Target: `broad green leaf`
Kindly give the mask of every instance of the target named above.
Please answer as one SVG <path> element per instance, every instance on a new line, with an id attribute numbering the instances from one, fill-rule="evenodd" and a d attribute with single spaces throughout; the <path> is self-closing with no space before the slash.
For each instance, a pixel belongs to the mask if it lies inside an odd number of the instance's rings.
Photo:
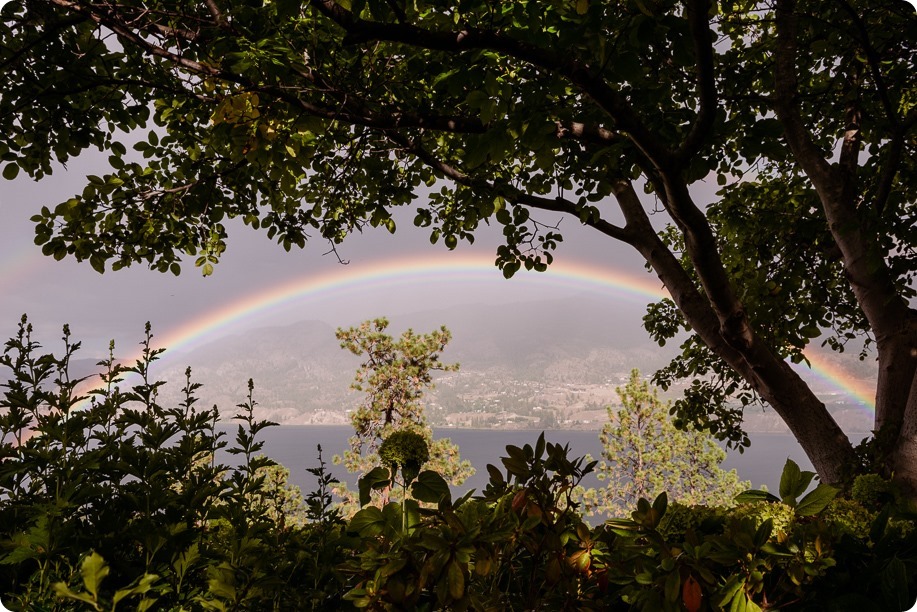
<path id="1" fill-rule="evenodd" d="M 502 471 L 492 464 L 487 464 L 486 468 L 488 472 L 491 482 L 499 485 L 505 483 L 505 479 Z"/>
<path id="2" fill-rule="evenodd" d="M 437 504 L 444 500 L 451 503 L 451 493 L 448 483 L 444 480 L 440 474 L 431 470 L 425 470 L 420 473 L 411 488 L 412 496 L 418 501 Z"/>
<path id="3" fill-rule="evenodd" d="M 742 591 L 745 584 L 745 579 L 737 575 L 734 575 L 729 577 L 725 585 L 720 590 L 718 599 L 714 600 L 719 607 L 724 607 L 732 601 L 738 596 L 744 596 Z"/>
<path id="4" fill-rule="evenodd" d="M 137 585 L 116 591 L 113 597 L 113 608 L 122 600 L 133 595 L 144 594 L 150 591 L 153 585 L 160 578 L 156 575 L 150 574 L 144 574 Z"/>
<path id="5" fill-rule="evenodd" d="M 366 474 L 358 480 L 359 497 L 361 506 L 367 505 L 371 499 L 371 492 L 374 490 L 380 490 L 385 488 L 391 486 L 391 477 L 390 472 L 386 467 L 378 466 Z"/>
<path id="6" fill-rule="evenodd" d="M 830 503 L 839 493 L 839 489 L 823 483 L 804 496 L 797 504 L 795 509 L 798 516 L 812 516 L 818 514 L 827 507 Z"/>
<path id="7" fill-rule="evenodd" d="M 664 491 L 658 495 L 654 501 L 652 507 L 657 517 L 660 518 L 664 515 L 668 506 L 667 495 Z"/>
<path id="8" fill-rule="evenodd" d="M 93 552 L 89 556 L 85 558 L 81 566 L 81 573 L 85 587 L 94 598 L 98 596 L 98 589 L 101 582 L 108 574 L 110 570 L 104 559 L 97 553 Z"/>
<path id="9" fill-rule="evenodd" d="M 58 596 L 88 603 L 94 610 L 102 610 L 96 602 L 96 598 L 86 593 L 78 593 L 73 591 L 63 582 L 57 582 L 53 584 L 53 589 Z"/>
<path id="10" fill-rule="evenodd" d="M 779 491 L 783 502 L 789 505 L 795 505 L 797 498 L 805 492 L 814 477 L 814 472 L 806 471 L 801 471 L 798 465 L 792 460 L 788 458 L 781 476 Z"/>
<path id="11" fill-rule="evenodd" d="M 362 536 L 367 537 L 375 536 L 381 534 L 386 524 L 386 520 L 381 510 L 374 506 L 367 506 L 356 513 L 351 519 L 348 525 L 348 531 L 357 533 Z"/>
<path id="12" fill-rule="evenodd" d="M 880 585 L 885 603 L 890 606 L 889 609 L 899 610 L 905 610 L 914 603 L 914 584 L 908 584 L 908 570 L 904 562 L 896 556 L 890 559 L 880 574 Z"/>
<path id="13" fill-rule="evenodd" d="M 754 547 L 759 548 L 765 544 L 769 539 L 773 531 L 773 519 L 766 519 L 758 528 L 754 536 Z"/>
<path id="14" fill-rule="evenodd" d="M 465 589 L 465 579 L 461 567 L 457 561 L 453 560 L 448 567 L 448 578 L 449 593 L 452 598 L 457 600 L 463 596 Z"/>
<path id="15" fill-rule="evenodd" d="M 776 503 L 782 501 L 778 497 L 766 491 L 758 490 L 747 490 L 734 497 L 735 504 L 756 503 L 754 502 L 764 501 Z"/>

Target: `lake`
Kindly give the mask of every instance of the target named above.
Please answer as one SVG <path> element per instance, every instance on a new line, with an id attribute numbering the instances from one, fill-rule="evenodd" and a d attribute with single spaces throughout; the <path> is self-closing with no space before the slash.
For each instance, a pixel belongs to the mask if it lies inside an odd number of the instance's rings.
<path id="1" fill-rule="evenodd" d="M 331 464 L 332 455 L 342 453 L 352 432 L 351 426 L 286 426 L 268 427 L 259 435 L 265 442 L 264 453 L 291 470 L 291 483 L 300 487 L 304 494 L 315 489 L 316 479 L 305 469 L 317 466 L 317 445 L 321 445 L 329 471 L 352 488 L 356 487 L 357 475 L 347 473 L 342 466 Z M 812 470 L 812 465 L 794 438 L 790 434 L 768 433 L 749 434 L 752 446 L 742 454 L 737 451 L 730 451 L 722 466 L 727 469 L 736 469 L 741 479 L 751 481 L 754 488 L 766 485 L 770 491 L 777 492 L 782 468 L 787 458 L 791 458 L 803 469 Z M 463 493 L 471 488 L 482 491 L 488 480 L 486 465 L 490 462 L 505 472 L 499 458 L 505 455 L 505 445 L 534 445 L 540 432 L 536 430 L 513 430 L 441 429 L 434 431 L 434 438 L 447 437 L 459 446 L 461 457 L 470 460 L 477 472 L 455 493 Z M 602 449 L 598 431 L 562 430 L 548 430 L 545 439 L 550 442 L 570 445 L 572 458 L 588 454 L 599 460 Z M 593 475 L 582 483 L 586 486 L 599 486 L 599 482 Z M 229 426 L 227 440 L 232 441 L 235 427 Z M 225 454 L 219 458 L 225 463 L 232 464 L 231 457 Z"/>

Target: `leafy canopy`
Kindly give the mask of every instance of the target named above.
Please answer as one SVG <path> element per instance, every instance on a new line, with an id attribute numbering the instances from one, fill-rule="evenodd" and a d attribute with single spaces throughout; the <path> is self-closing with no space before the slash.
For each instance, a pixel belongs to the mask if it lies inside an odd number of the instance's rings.
<path id="1" fill-rule="evenodd" d="M 803 361 L 803 350 L 816 336 L 840 351 L 850 339 L 875 340 L 882 376 L 877 389 L 876 427 L 888 430 L 885 472 L 904 475 L 917 495 L 917 443 L 899 433 L 917 417 L 903 414 L 917 371 L 917 314 L 913 309 L 917 218 L 914 214 L 917 112 L 917 21 L 910 7 L 896 0 L 774 0 L 683 0 L 461 2 L 356 0 L 293 2 L 123 0 L 96 4 L 61 0 L 22 0 L 5 5 L 0 33 L 0 66 L 7 86 L 0 94 L 0 154 L 6 179 L 23 172 L 37 179 L 90 148 L 107 154 L 110 170 L 89 177 L 82 193 L 36 212 L 36 241 L 47 255 L 87 260 L 97 271 L 138 263 L 178 274 L 186 254 L 208 275 L 225 250 L 227 219 L 239 219 L 290 249 L 316 237 L 336 247 L 348 234 L 373 226 L 395 231 L 394 209 L 411 205 L 415 222 L 450 249 L 473 238 L 482 222 L 501 226 L 505 240 L 495 257 L 507 278 L 522 268 L 545 270 L 562 239 L 557 219 L 568 217 L 639 251 L 673 297 L 650 308 L 645 326 L 660 343 L 690 328 L 681 356 L 656 376 L 662 386 L 685 376 L 703 377 L 675 407 L 680 419 L 742 444 L 741 411 L 728 402 L 764 399 L 782 416 L 824 477 L 836 482 L 855 453 L 823 404 L 783 360 Z"/>

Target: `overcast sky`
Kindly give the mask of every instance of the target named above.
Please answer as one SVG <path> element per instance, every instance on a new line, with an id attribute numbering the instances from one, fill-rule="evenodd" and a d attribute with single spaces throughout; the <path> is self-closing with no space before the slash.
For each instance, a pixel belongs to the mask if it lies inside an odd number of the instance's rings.
<path id="1" fill-rule="evenodd" d="M 37 183 L 21 174 L 17 180 L 0 182 L 0 337 L 7 338 L 13 334 L 20 316 L 27 312 L 45 345 L 55 342 L 63 323 L 69 323 L 75 337 L 84 341 L 84 356 L 97 355 L 113 337 L 118 344 L 138 342 L 147 319 L 161 337 L 184 324 L 248 296 L 259 295 L 289 280 L 377 265 L 388 260 L 407 257 L 427 261 L 474 254 L 491 262 L 501 238 L 499 226 L 478 232 L 474 246 L 462 244 L 451 254 L 442 244 L 430 245 L 427 231 L 412 226 L 413 213 L 398 214 L 399 229 L 393 236 L 381 229 L 351 236 L 338 251 L 350 264 L 345 269 L 333 255 L 324 255 L 329 245 L 319 240 L 288 253 L 261 233 L 239 224 L 230 224 L 228 249 L 212 277 L 203 278 L 190 260 L 179 277 L 152 271 L 141 265 L 100 275 L 87 264 L 67 258 L 59 262 L 41 255 L 40 248 L 33 243 L 34 229 L 28 218 L 45 205 L 52 207 L 82 190 L 86 174 L 104 174 L 108 169 L 104 156 L 87 154 Z M 521 273 L 506 282 L 497 267 L 485 267 L 474 278 L 455 284 L 447 274 L 441 283 L 427 277 L 414 284 L 402 282 L 393 287 L 374 285 L 316 299 L 307 297 L 270 316 L 249 318 L 235 326 L 267 325 L 301 319 L 321 319 L 333 325 L 349 325 L 363 319 L 428 309 L 456 303 L 489 303 L 573 296 L 586 288 L 575 285 L 550 283 L 551 274 Z M 557 254 L 558 261 L 569 263 L 581 262 L 623 272 L 654 283 L 635 251 L 579 226 L 577 220 L 568 217 L 560 224 L 566 239 Z M 609 301 L 622 303 L 627 315 L 614 317 L 614 325 L 639 325 L 644 303 L 608 290 Z M 541 217 L 542 221 L 554 223 L 561 217 Z"/>

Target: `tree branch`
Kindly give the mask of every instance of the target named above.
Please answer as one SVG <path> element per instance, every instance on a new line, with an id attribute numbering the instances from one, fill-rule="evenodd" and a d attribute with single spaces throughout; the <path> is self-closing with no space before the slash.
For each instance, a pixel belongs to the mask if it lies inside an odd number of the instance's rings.
<path id="1" fill-rule="evenodd" d="M 877 338 L 895 336 L 900 330 L 900 324 L 907 316 L 909 309 L 898 293 L 884 258 L 869 242 L 856 211 L 855 192 L 853 186 L 857 169 L 855 153 L 859 148 L 858 134 L 846 136 L 842 151 L 842 170 L 833 169 L 812 141 L 810 134 L 803 123 L 795 101 L 797 85 L 795 62 L 797 44 L 796 29 L 795 0 L 777 0 L 776 14 L 777 44 L 775 49 L 776 61 L 776 88 L 775 109 L 781 122 L 784 126 L 786 138 L 795 157 L 814 186 L 824 209 L 831 233 L 841 252 L 848 279 L 860 305 Z"/>
<path id="2" fill-rule="evenodd" d="M 860 37 L 863 50 L 884 111 L 887 119 L 893 127 L 898 127 L 899 121 L 897 114 L 888 96 L 888 89 L 885 83 L 880 67 L 880 59 L 875 49 L 871 44 L 868 30 L 857 12 L 846 0 L 836 0 L 849 15 Z"/>
<path id="3" fill-rule="evenodd" d="M 213 18 L 215 23 L 221 28 L 228 28 L 228 22 L 214 0 L 204 0 L 205 5 Z"/>
<path id="4" fill-rule="evenodd" d="M 454 166 L 442 160 L 426 149 L 416 140 L 411 140 L 398 133 L 387 133 L 387 137 L 422 161 L 431 168 L 458 184 L 481 191 L 497 194 L 514 203 L 541 210 L 569 214 L 579 218 L 579 211 L 575 203 L 562 197 L 546 198 L 529 194 L 509 185 L 500 185 L 469 176 Z M 599 219 L 586 221 L 586 224 L 613 238 L 629 243 L 631 238 L 626 230 L 607 221 Z"/>
<path id="5" fill-rule="evenodd" d="M 898 172 L 904 148 L 904 141 L 903 132 L 900 128 L 893 133 L 889 144 L 887 156 L 878 180 L 878 187 L 875 195 L 873 199 L 872 205 L 877 214 L 881 216 L 884 212 L 891 192 L 895 177 Z"/>
<path id="6" fill-rule="evenodd" d="M 78 15 L 68 19 L 64 19 L 47 27 L 42 31 L 41 35 L 26 45 L 18 49 L 7 58 L 4 62 L 0 63 L 0 72 L 4 71 L 11 65 L 34 48 L 45 43 L 50 39 L 54 39 L 59 31 L 78 24 L 89 18 L 84 15 Z M 5 50 L 9 47 L 3 47 Z"/>
<path id="7" fill-rule="evenodd" d="M 362 20 L 332 0 L 310 0 L 314 7 L 345 30 L 344 44 L 355 44 L 374 41 L 395 42 L 418 48 L 454 53 L 484 49 L 494 51 L 525 62 L 544 70 L 562 75 L 576 85 L 613 119 L 617 131 L 627 133 L 632 140 L 657 166 L 671 166 L 671 152 L 649 131 L 623 96 L 612 88 L 588 65 L 580 62 L 569 54 L 563 55 L 520 41 L 501 33 L 469 28 L 453 32 L 435 32 L 409 24 L 392 24 Z"/>
<path id="8" fill-rule="evenodd" d="M 68 0 L 50 0 L 52 4 L 78 14 L 84 15 L 93 21 L 108 28 L 150 54 L 165 59 L 178 66 L 191 70 L 196 73 L 226 78 L 225 74 L 218 69 L 184 57 L 152 43 L 143 38 L 119 21 L 104 16 L 89 9 L 79 3 Z"/>
<path id="9" fill-rule="evenodd" d="M 678 167 L 685 167 L 708 138 L 715 119 L 718 100 L 714 70 L 714 54 L 712 42 L 713 36 L 709 26 L 708 14 L 710 9 L 709 0 L 690 0 L 685 3 L 694 48 L 697 58 L 695 66 L 699 99 L 699 109 L 698 114 L 686 138 L 673 156 Z"/>
<path id="10" fill-rule="evenodd" d="M 831 168 L 825 158 L 824 152 L 815 145 L 801 117 L 797 103 L 798 81 L 796 73 L 795 59 L 797 55 L 795 0 L 777 0 L 775 24 L 777 35 L 777 43 L 775 47 L 775 90 L 774 105 L 775 111 L 784 128 L 785 137 L 792 152 L 818 191 L 824 190 L 824 185 L 833 178 Z"/>
<path id="11" fill-rule="evenodd" d="M 917 366 L 917 314 L 899 294 L 879 243 L 870 239 L 857 213 L 855 183 L 857 168 L 856 154 L 859 149 L 858 134 L 848 129 L 842 148 L 841 162 L 838 168 L 832 168 L 814 145 L 801 117 L 795 100 L 797 85 L 795 59 L 797 50 L 795 0 L 777 0 L 776 11 L 777 44 L 775 49 L 776 61 L 776 88 L 775 109 L 793 154 L 815 188 L 824 211 L 831 234 L 840 251 L 848 281 L 860 307 L 875 336 L 879 351 L 879 368 L 876 404 L 876 423 L 900 423 Z M 886 169 L 882 178 L 890 178 Z"/>

